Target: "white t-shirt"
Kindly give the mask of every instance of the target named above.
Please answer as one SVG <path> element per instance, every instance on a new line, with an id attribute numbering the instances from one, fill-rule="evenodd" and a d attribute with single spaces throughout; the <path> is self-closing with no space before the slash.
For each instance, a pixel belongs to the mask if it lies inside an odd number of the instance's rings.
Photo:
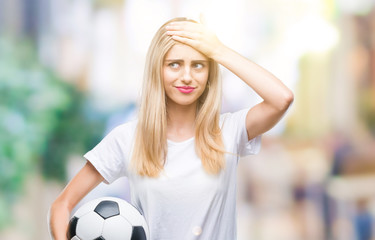
<path id="1" fill-rule="evenodd" d="M 261 142 L 260 136 L 248 141 L 245 121 L 248 110 L 246 109 L 233 113 L 227 113 L 220 116 L 220 123 L 224 144 L 227 152 L 234 153 L 225 155 L 226 161 L 225 169 L 218 175 L 212 175 L 205 173 L 200 160 L 195 153 L 194 137 L 182 142 L 175 142 L 168 140 L 168 153 L 163 173 L 157 178 L 142 177 L 128 170 L 131 156 L 134 135 L 137 122 L 133 121 L 120 125 L 113 130 L 94 148 L 83 156 L 93 164 L 93 165 L 104 178 L 106 183 L 110 183 L 122 176 L 128 176 L 131 192 L 131 203 L 139 209 L 146 219 L 150 230 L 150 240 L 191 240 L 195 239 L 208 240 L 236 240 L 236 174 L 239 157 L 259 153 Z"/>

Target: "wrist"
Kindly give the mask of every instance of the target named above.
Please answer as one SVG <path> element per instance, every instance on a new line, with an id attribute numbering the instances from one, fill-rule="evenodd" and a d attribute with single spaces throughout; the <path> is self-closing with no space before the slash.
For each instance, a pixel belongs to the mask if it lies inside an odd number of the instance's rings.
<path id="1" fill-rule="evenodd" d="M 216 46 L 213 52 L 211 58 L 215 61 L 221 64 L 222 64 L 227 57 L 229 53 L 230 55 L 231 49 L 227 47 L 223 44 L 222 44 L 217 47 Z"/>

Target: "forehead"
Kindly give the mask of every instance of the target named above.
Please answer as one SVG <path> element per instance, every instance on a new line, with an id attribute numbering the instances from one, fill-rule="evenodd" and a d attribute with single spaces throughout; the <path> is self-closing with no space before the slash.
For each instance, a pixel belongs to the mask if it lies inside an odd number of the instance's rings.
<path id="1" fill-rule="evenodd" d="M 174 59 L 191 60 L 208 60 L 208 58 L 204 55 L 198 51 L 191 47 L 187 45 L 183 44 L 175 44 L 167 53 L 165 56 L 165 60 L 170 59 Z"/>

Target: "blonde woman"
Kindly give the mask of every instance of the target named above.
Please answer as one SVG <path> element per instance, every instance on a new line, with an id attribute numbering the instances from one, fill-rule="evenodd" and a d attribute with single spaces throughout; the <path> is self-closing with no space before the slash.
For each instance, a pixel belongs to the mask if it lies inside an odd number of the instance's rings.
<path id="1" fill-rule="evenodd" d="M 151 240 L 182 240 L 186 239 L 229 240 L 236 239 L 236 169 L 240 156 L 255 154 L 260 150 L 260 136 L 274 126 L 281 118 L 293 100 L 293 94 L 281 81 L 264 69 L 230 49 L 221 43 L 216 36 L 201 24 L 184 18 L 176 18 L 164 24 L 155 35 L 149 49 L 146 63 L 141 104 L 137 120 L 120 125 L 111 132 L 93 149 L 86 154 L 87 163 L 60 194 L 51 207 L 50 224 L 52 234 L 55 239 L 65 239 L 69 215 L 74 206 L 89 192 L 101 182 L 110 183 L 122 176 L 128 177 L 131 191 L 131 201 L 144 215 L 149 226 Z M 224 66 L 245 82 L 264 100 L 251 108 L 232 113 L 220 114 L 221 96 L 221 86 L 218 63 Z"/>

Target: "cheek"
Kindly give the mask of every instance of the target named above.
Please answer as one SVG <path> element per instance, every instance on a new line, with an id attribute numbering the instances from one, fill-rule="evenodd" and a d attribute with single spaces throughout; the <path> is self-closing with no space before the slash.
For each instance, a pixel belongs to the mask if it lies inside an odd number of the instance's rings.
<path id="1" fill-rule="evenodd" d="M 208 80 L 208 74 L 209 76 L 208 72 L 202 72 L 198 73 L 195 75 L 195 79 L 201 83 L 202 85 L 206 85 L 206 84 Z"/>
<path id="2" fill-rule="evenodd" d="M 164 87 L 164 92 L 169 98 L 172 93 L 171 90 L 172 92 L 173 85 L 175 81 L 176 77 L 174 72 L 163 69 L 162 75 L 163 79 L 162 79 Z"/>
<path id="3" fill-rule="evenodd" d="M 163 74 L 163 80 L 165 84 L 167 84 L 174 81 L 175 80 L 177 76 L 175 72 L 164 69 Z"/>

